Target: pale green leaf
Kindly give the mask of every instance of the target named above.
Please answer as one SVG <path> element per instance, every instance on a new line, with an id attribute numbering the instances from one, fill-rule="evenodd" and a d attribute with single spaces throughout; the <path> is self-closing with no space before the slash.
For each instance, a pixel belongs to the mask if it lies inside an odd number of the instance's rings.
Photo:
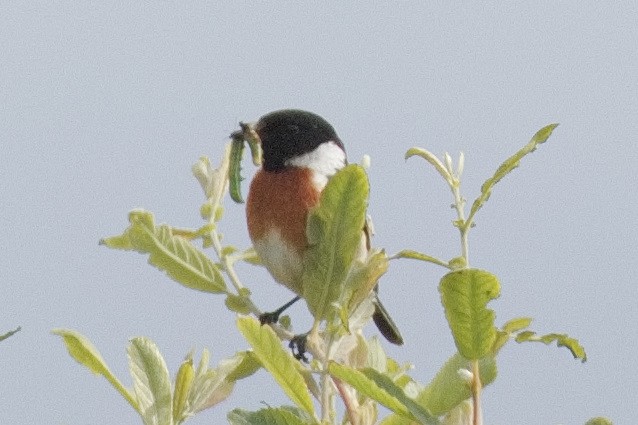
<path id="1" fill-rule="evenodd" d="M 521 317 L 519 318 L 511 319 L 504 324 L 502 328 L 503 332 L 512 333 L 518 332 L 530 326 L 533 319 L 528 317 Z"/>
<path id="2" fill-rule="evenodd" d="M 244 362 L 247 356 L 245 352 L 240 352 L 229 358 L 220 361 L 215 369 L 208 369 L 208 352 L 206 349 L 202 356 L 202 360 L 195 375 L 190 393 L 188 397 L 189 415 L 211 407 L 226 399 L 230 394 L 234 386 L 235 379 L 232 379 L 228 376 L 238 373 L 237 370 Z"/>
<path id="3" fill-rule="evenodd" d="M 496 329 L 494 325 L 495 313 L 486 307 L 488 302 L 498 297 L 500 292 L 500 286 L 497 277 L 487 271 L 476 269 L 463 269 L 447 273 L 441 280 L 439 289 L 447 320 L 452 331 L 457 348 L 464 357 L 470 359 L 480 359 L 490 353 L 496 336 Z"/>
<path id="4" fill-rule="evenodd" d="M 548 345 L 555 341 L 558 347 L 566 347 L 572 354 L 575 359 L 580 359 L 583 363 L 587 361 L 587 356 L 584 347 L 581 346 L 577 339 L 572 338 L 565 334 L 552 333 L 540 336 L 531 331 L 523 331 L 517 335 L 515 340 L 520 343 L 525 342 L 541 342 Z"/>
<path id="5" fill-rule="evenodd" d="M 141 210 L 134 210 L 129 215 L 129 220 L 131 224 L 126 230 L 123 235 L 103 240 L 100 242 L 112 248 L 120 248 L 129 246 L 141 253 L 150 254 L 148 262 L 169 275 L 172 279 L 187 287 L 205 292 L 218 293 L 226 292 L 225 282 L 217 266 L 202 252 L 195 247 L 188 239 L 173 235 L 171 228 L 165 225 L 155 226 L 152 214 Z"/>
<path id="6" fill-rule="evenodd" d="M 522 158 L 536 149 L 538 145 L 545 142 L 550 136 L 558 124 L 551 124 L 538 131 L 526 145 L 506 160 L 499 166 L 494 175 L 485 181 L 481 187 L 481 193 L 477 199 L 472 204 L 466 223 L 467 227 L 471 225 L 473 218 L 476 213 L 490 197 L 493 187 L 505 176 L 518 167 Z"/>
<path id="7" fill-rule="evenodd" d="M 189 394 L 195 375 L 195 370 L 194 370 L 192 357 L 190 354 L 187 359 L 182 362 L 175 379 L 173 398 L 173 406 L 172 410 L 173 414 L 173 421 L 176 425 L 184 421 L 188 416 L 187 410 L 188 406 L 187 402 Z"/>
<path id="8" fill-rule="evenodd" d="M 319 205 L 309 214 L 307 232 L 310 247 L 304 257 L 303 280 L 303 296 L 316 320 L 325 319 L 342 293 L 344 281 L 354 259 L 356 250 L 360 246 L 365 219 L 369 186 L 366 174 L 361 166 L 352 164 L 345 167 L 335 174 L 322 192 Z"/>
<path id="9" fill-rule="evenodd" d="M 303 377 L 296 368 L 298 361 L 291 356 L 290 352 L 284 350 L 279 339 L 269 326 L 262 326 L 256 319 L 249 317 L 239 317 L 238 322 L 238 328 L 253 349 L 254 354 L 261 364 L 273 377 L 289 398 L 300 408 L 314 417 L 315 413 L 311 397 Z"/>
<path id="10" fill-rule="evenodd" d="M 452 187 L 455 183 L 454 178 L 440 160 L 432 153 L 426 150 L 421 148 L 413 147 L 408 150 L 405 155 L 406 160 L 413 156 L 418 156 L 422 158 L 431 164 L 436 170 L 448 183 Z"/>
<path id="11" fill-rule="evenodd" d="M 77 331 L 66 329 L 55 329 L 51 332 L 62 337 L 66 347 L 71 357 L 95 374 L 104 376 L 107 380 L 127 401 L 136 411 L 140 411 L 135 397 L 113 374 L 109 369 L 96 347 L 86 338 Z"/>
<path id="12" fill-rule="evenodd" d="M 141 337 L 132 338 L 127 351 L 129 360 L 129 368 L 133 381 L 133 385 L 139 405 L 139 410 L 145 425 L 172 425 L 172 407 L 171 384 L 167 367 L 164 360 L 155 344 L 147 338 Z"/>
<path id="13" fill-rule="evenodd" d="M 607 418 L 601 417 L 596 417 L 588 420 L 585 424 L 586 425 L 613 425 L 611 420 Z"/>
<path id="14" fill-rule="evenodd" d="M 395 397 L 377 384 L 374 380 L 370 378 L 360 371 L 332 361 L 329 364 L 328 371 L 332 377 L 340 380 L 351 386 L 363 395 L 376 401 L 396 413 L 408 418 L 414 418 L 407 407 Z"/>
<path id="15" fill-rule="evenodd" d="M 397 259 L 402 258 L 407 259 L 411 259 L 428 262 L 439 265 L 444 267 L 449 268 L 449 264 L 444 261 L 428 255 L 416 251 L 410 250 L 403 250 L 395 254 L 390 259 Z"/>
<path id="16" fill-rule="evenodd" d="M 397 414 L 392 414 L 385 417 L 378 425 L 421 425 L 416 421 Z"/>
<path id="17" fill-rule="evenodd" d="M 373 380 L 375 384 L 403 404 L 413 416 L 415 418 L 422 424 L 430 424 L 434 425 L 439 423 L 438 419 L 432 415 L 429 411 L 413 399 L 407 396 L 402 388 L 395 383 L 391 378 L 371 368 L 367 368 L 363 371 L 365 376 Z"/>
<path id="18" fill-rule="evenodd" d="M 301 425 L 316 424 L 316 422 L 305 415 L 303 411 L 291 408 L 266 408 L 255 412 L 251 412 L 240 409 L 233 409 L 227 416 L 228 420 L 231 425 Z"/>
<path id="19" fill-rule="evenodd" d="M 442 420 L 441 425 L 473 425 L 473 406 L 470 400 L 464 400 L 448 412 Z"/>
<path id="20" fill-rule="evenodd" d="M 470 388 L 465 380 L 459 376 L 458 371 L 461 369 L 471 370 L 470 361 L 457 353 L 446 362 L 434 378 L 420 394 L 415 398 L 418 402 L 434 415 L 440 415 L 445 414 L 461 402 L 471 396 Z M 494 357 L 485 357 L 479 361 L 479 371 L 482 385 L 486 386 L 495 380 L 497 372 L 496 363 Z"/>
<path id="21" fill-rule="evenodd" d="M 368 297 L 382 275 L 385 274 L 389 266 L 388 258 L 384 251 L 378 250 L 374 250 L 367 258 L 365 262 L 355 261 L 351 270 L 346 279 L 344 291 L 348 291 L 350 295 L 348 301 L 348 312 L 350 313 L 364 300 Z"/>
<path id="22" fill-rule="evenodd" d="M 251 307 L 252 301 L 247 297 L 239 295 L 231 294 L 227 294 L 225 302 L 226 307 L 231 311 L 241 314 L 249 314 L 251 311 Z"/>
<path id="23" fill-rule="evenodd" d="M 0 341 L 1 341 L 15 334 L 21 330 L 21 327 L 17 327 L 17 328 L 2 335 L 0 335 Z"/>

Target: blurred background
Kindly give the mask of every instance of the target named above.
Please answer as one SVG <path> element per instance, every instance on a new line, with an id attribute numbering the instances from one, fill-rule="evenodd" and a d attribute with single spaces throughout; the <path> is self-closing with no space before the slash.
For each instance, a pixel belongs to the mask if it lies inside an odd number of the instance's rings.
<path id="1" fill-rule="evenodd" d="M 115 374 L 130 385 L 125 347 L 132 336 L 148 336 L 158 344 L 173 374 L 189 350 L 211 349 L 213 363 L 247 347 L 221 297 L 195 292 L 174 283 L 137 253 L 113 251 L 97 244 L 100 238 L 122 232 L 130 209 L 141 206 L 155 213 L 156 221 L 184 227 L 200 227 L 199 207 L 205 199 L 189 168 L 203 154 L 216 163 L 239 120 L 251 121 L 276 108 L 305 108 L 323 116 L 336 127 L 353 163 L 370 154 L 371 208 L 376 230 L 375 244 L 391 253 L 412 248 L 447 260 L 460 253 L 449 188 L 422 159 L 403 160 L 406 149 L 419 145 L 437 154 L 465 152 L 464 196 L 471 201 L 497 166 L 547 123 L 561 122 L 551 138 L 496 187 L 470 236 L 470 263 L 500 277 L 503 295 L 493 304 L 499 325 L 518 315 L 535 317 L 532 329 L 540 333 L 565 332 L 581 340 L 590 359 L 583 365 L 566 350 L 540 344 L 510 344 L 500 353 L 498 380 L 484 391 L 485 424 L 582 424 L 592 416 L 605 415 L 618 424 L 636 423 L 638 379 L 635 364 L 638 290 L 635 281 L 638 143 L 638 6 L 633 2 L 486 2 L 459 5 L 413 1 L 371 5 L 352 2 L 232 2 L 190 1 L 72 2 L 4 2 L 0 7 L 0 151 L 1 246 L 0 267 L 0 334 L 21 325 L 23 331 L 0 343 L 0 422 L 15 424 L 141 424 L 136 413 L 103 378 L 94 376 L 70 358 L 52 327 L 75 328 L 93 341 Z M 429 264 L 399 259 L 380 283 L 383 300 L 402 330 L 406 345 L 386 348 L 398 362 L 414 362 L 413 377 L 426 384 L 455 349 L 436 290 L 444 269 Z M 236 407 L 254 409 L 288 403 L 267 373 L 238 383 L 230 399 L 190 420 L 191 424 L 225 423 L 226 413 Z M 263 270 L 246 264 L 238 270 L 262 309 L 273 309 L 291 296 Z M 228 200 L 222 226 L 226 244 L 249 247 L 243 207 Z M 309 323 L 309 314 L 301 303 L 290 311 L 298 331 Z M 255 171 L 246 163 L 247 178 Z"/>

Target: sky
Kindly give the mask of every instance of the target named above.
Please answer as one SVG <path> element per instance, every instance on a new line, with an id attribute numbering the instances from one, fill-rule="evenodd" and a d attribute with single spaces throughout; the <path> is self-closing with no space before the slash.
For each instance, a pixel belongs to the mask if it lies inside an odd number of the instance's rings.
<path id="1" fill-rule="evenodd" d="M 95 376 L 72 360 L 52 328 L 74 328 L 91 339 L 115 374 L 129 386 L 126 346 L 132 336 L 147 336 L 157 343 L 173 374 L 188 351 L 210 349 L 213 364 L 248 346 L 235 327 L 235 317 L 224 309 L 223 297 L 191 291 L 173 282 L 136 253 L 108 250 L 97 241 L 125 230 L 128 211 L 139 206 L 154 212 L 157 221 L 194 229 L 202 224 L 198 209 L 205 199 L 189 168 L 203 154 L 216 163 L 238 121 L 252 121 L 272 110 L 295 107 L 319 113 L 335 126 L 353 163 L 370 154 L 370 212 L 375 224 L 374 244 L 392 253 L 412 248 L 447 260 L 460 254 L 459 235 L 453 226 L 452 195 L 440 177 L 420 159 L 403 160 L 406 150 L 417 145 L 438 154 L 466 155 L 462 194 L 471 201 L 499 163 L 527 142 L 543 125 L 560 122 L 552 137 L 495 188 L 470 235 L 470 264 L 498 275 L 502 296 L 492 304 L 499 324 L 518 316 L 534 317 L 533 331 L 569 333 L 587 349 L 588 361 L 582 364 L 561 347 L 510 343 L 498 356 L 499 377 L 483 394 L 485 424 L 583 424 L 590 416 L 609 416 L 618 425 L 636 423 L 638 376 L 633 358 L 638 350 L 638 286 L 635 282 L 638 142 L 638 5 L 634 2 L 421 2 L 251 2 L 177 1 L 79 2 L 61 1 L 3 2 L 0 6 L 0 220 L 2 231 L 0 265 L 0 334 L 20 326 L 23 330 L 0 344 L 0 422 L 16 424 L 141 424 L 136 413 L 103 378 Z M 426 384 L 455 349 L 441 306 L 436 285 L 446 270 L 427 263 L 397 259 L 381 282 L 381 297 L 404 334 L 405 346 L 386 348 L 399 363 L 412 362 L 414 378 Z M 238 383 L 230 399 L 186 422 L 192 424 L 223 423 L 232 408 L 256 409 L 288 403 L 269 376 L 263 372 Z M 278 306 L 291 295 L 262 270 L 248 265 L 239 267 L 240 276 L 264 310 Z M 243 249 L 249 246 L 243 207 L 228 200 L 221 228 L 227 242 Z M 289 312 L 301 330 L 309 314 L 301 303 Z M 255 170 L 247 162 L 244 166 L 247 177 Z"/>

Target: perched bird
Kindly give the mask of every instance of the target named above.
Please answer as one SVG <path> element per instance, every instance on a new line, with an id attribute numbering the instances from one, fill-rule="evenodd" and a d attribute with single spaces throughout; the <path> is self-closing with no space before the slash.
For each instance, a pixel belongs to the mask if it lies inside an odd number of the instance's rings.
<path id="1" fill-rule="evenodd" d="M 267 269 L 276 281 L 286 286 L 300 297 L 302 293 L 303 256 L 309 247 L 306 235 L 306 223 L 310 210 L 319 202 L 321 193 L 331 176 L 348 163 L 343 144 L 330 124 L 323 118 L 313 113 L 300 110 L 288 109 L 272 112 L 260 118 L 251 129 L 261 145 L 263 156 L 262 166 L 251 181 L 246 207 L 248 230 L 255 249 Z M 401 345 L 403 340 L 396 326 L 376 295 L 374 302 L 376 308 L 372 318 L 380 331 L 389 342 Z M 369 232 L 365 227 L 361 232 L 362 243 L 359 255 L 364 257 L 370 248 Z"/>

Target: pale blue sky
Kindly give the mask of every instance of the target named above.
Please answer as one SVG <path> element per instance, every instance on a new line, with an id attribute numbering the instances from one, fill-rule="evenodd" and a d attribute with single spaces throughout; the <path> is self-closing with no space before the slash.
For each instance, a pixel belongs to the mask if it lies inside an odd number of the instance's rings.
<path id="1" fill-rule="evenodd" d="M 54 327 L 73 327 L 91 338 L 118 377 L 129 384 L 125 345 L 131 336 L 146 335 L 158 343 L 172 372 L 190 349 L 210 348 L 214 362 L 248 347 L 234 327 L 234 317 L 225 311 L 222 298 L 190 291 L 170 281 L 136 253 L 116 252 L 97 245 L 100 238 L 123 231 L 130 208 L 143 207 L 155 212 L 157 221 L 188 227 L 200 226 L 199 207 L 204 198 L 189 169 L 201 154 L 216 157 L 239 120 L 250 121 L 276 108 L 297 107 L 320 113 L 335 126 L 354 162 L 367 153 L 372 157 L 370 210 L 376 226 L 375 243 L 392 253 L 407 247 L 447 259 L 459 254 L 450 194 L 440 178 L 419 159 L 403 160 L 404 151 L 416 144 L 438 154 L 466 152 L 465 194 L 470 200 L 500 161 L 527 142 L 537 129 L 552 122 L 561 122 L 551 139 L 496 188 L 471 234 L 471 262 L 500 276 L 503 296 L 494 304 L 499 324 L 522 314 L 536 318 L 532 328 L 539 332 L 568 332 L 586 347 L 590 361 L 581 365 L 565 350 L 538 344 L 508 345 L 499 357 L 499 379 L 483 393 L 487 424 L 583 424 L 590 416 L 607 415 L 620 425 L 634 423 L 638 413 L 638 374 L 632 360 L 637 351 L 638 287 L 635 281 L 638 143 L 638 6 L 633 2 L 480 2 L 453 7 L 447 2 L 403 1 L 381 6 L 339 1 L 306 6 L 296 2 L 132 1 L 127 2 L 7 1 L 0 8 L 0 112 L 2 236 L 0 333 L 21 325 L 23 331 L 0 344 L 0 422 L 15 424 L 137 424 L 138 416 L 103 378 L 96 378 L 69 358 L 60 340 L 48 332 Z M 426 383 L 454 349 L 438 297 L 437 284 L 444 270 L 425 263 L 396 261 L 380 285 L 384 302 L 402 329 L 407 345 L 387 349 L 400 362 L 414 361 L 413 377 Z M 254 409 L 287 401 L 264 372 L 239 384 L 229 400 L 191 420 L 191 424 L 225 423 L 225 414 L 234 407 Z M 247 266 L 239 270 L 263 309 L 274 307 L 290 295 L 264 272 Z M 242 208 L 229 202 L 222 226 L 228 240 L 243 248 L 249 245 Z M 301 304 L 290 312 L 301 330 L 309 317 Z"/>

